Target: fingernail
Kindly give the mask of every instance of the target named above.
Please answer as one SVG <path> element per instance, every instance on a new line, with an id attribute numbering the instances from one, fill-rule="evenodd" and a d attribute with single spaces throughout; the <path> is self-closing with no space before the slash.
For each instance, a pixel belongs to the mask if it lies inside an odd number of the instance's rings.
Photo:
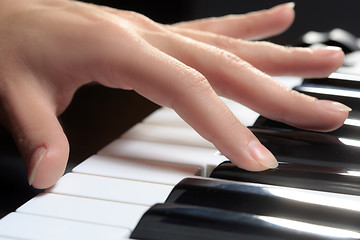
<path id="1" fill-rule="evenodd" d="M 255 140 L 255 141 L 250 142 L 248 146 L 249 148 L 250 153 L 253 159 L 254 159 L 261 164 L 266 167 L 272 169 L 278 167 L 278 163 L 272 153 L 259 142 Z"/>
<path id="2" fill-rule="evenodd" d="M 28 181 L 30 186 L 32 185 L 37 171 L 38 167 L 46 152 L 46 148 L 42 146 L 35 150 L 30 160 L 30 165 L 29 176 Z"/>
<path id="3" fill-rule="evenodd" d="M 349 112 L 353 110 L 349 107 L 341 103 L 328 100 L 318 100 L 317 102 L 321 108 L 325 109 L 329 111 L 336 112 Z"/>
<path id="4" fill-rule="evenodd" d="M 295 2 L 289 2 L 284 4 L 284 5 L 288 6 L 290 8 L 295 8 Z"/>
<path id="5" fill-rule="evenodd" d="M 281 7 L 287 7 L 293 9 L 295 8 L 295 2 L 289 2 L 287 3 L 281 4 L 274 6 L 274 8 Z"/>
<path id="6" fill-rule="evenodd" d="M 318 47 L 312 48 L 313 53 L 324 56 L 326 56 L 336 53 L 341 53 L 342 51 L 343 50 L 339 47 L 333 46 L 328 46 L 324 47 Z"/>

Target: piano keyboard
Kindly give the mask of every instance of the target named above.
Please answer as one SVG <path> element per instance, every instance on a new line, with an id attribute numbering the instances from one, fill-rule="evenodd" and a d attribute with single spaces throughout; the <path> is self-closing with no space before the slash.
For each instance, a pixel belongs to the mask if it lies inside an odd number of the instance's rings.
<path id="1" fill-rule="evenodd" d="M 57 239 L 229 239 L 242 237 L 246 239 L 360 239 L 360 149 L 360 134 L 356 134 L 359 126 L 356 107 L 349 105 L 355 110 L 344 127 L 330 134 L 322 134 L 297 130 L 285 125 L 268 120 L 239 104 L 224 98 L 224 101 L 244 125 L 249 126 L 257 136 L 275 155 L 281 162 L 278 169 L 257 173 L 252 173 L 236 168 L 219 153 L 212 144 L 203 139 L 172 110 L 165 108 L 159 109 L 93 156 L 87 159 L 61 178 L 55 186 L 40 194 L 0 220 L 0 240 Z M 332 76 L 338 83 L 342 77 L 355 79 L 351 81 L 352 90 L 348 90 L 351 96 L 315 90 L 325 88 L 317 83 L 304 81 L 298 78 L 282 77 L 276 79 L 286 85 L 321 98 L 322 94 L 326 97 L 345 98 L 352 104 L 359 98 L 354 67 L 344 67 Z M 351 62 L 353 55 L 349 54 L 347 59 Z M 331 88 L 339 89 L 339 83 Z M 318 150 L 310 144 L 317 144 Z M 305 149 L 316 150 L 310 152 Z"/>

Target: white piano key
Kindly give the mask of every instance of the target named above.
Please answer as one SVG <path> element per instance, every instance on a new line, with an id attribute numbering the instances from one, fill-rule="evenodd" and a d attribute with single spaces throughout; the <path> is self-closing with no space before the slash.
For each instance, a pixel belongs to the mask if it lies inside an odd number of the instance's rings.
<path id="1" fill-rule="evenodd" d="M 57 218 L 106 225 L 125 228 L 132 230 L 145 212 L 147 211 L 148 207 L 146 206 L 121 203 L 117 202 L 86 198 L 77 197 L 59 194 L 43 193 L 35 197 L 20 207 L 16 212 Z"/>
<path id="2" fill-rule="evenodd" d="M 215 167 L 225 160 L 217 154 L 215 150 L 211 149 L 176 145 L 161 143 L 120 139 L 113 142 L 100 151 L 98 154 L 120 158 L 128 158 L 137 159 L 160 162 L 174 163 L 187 165 L 201 167 L 201 175 L 205 175 L 208 174 L 208 169 Z"/>
<path id="3" fill-rule="evenodd" d="M 182 127 L 188 128 L 190 126 L 172 109 L 163 107 L 155 111 L 144 119 L 143 121 L 144 123 L 155 124 L 171 126 Z"/>
<path id="4" fill-rule="evenodd" d="M 338 73 L 351 74 L 357 76 L 359 76 L 360 74 L 360 64 L 355 65 L 350 67 L 345 66 L 338 69 L 337 71 Z"/>
<path id="5" fill-rule="evenodd" d="M 11 213 L 0 220 L 0 236 L 7 238 L 39 240 L 77 240 L 81 239 L 92 240 L 106 239 L 107 240 L 128 238 L 131 232 L 127 229 L 109 226 L 86 223 L 74 221 L 70 221 L 61 219 L 32 215 L 16 213 Z"/>
<path id="6" fill-rule="evenodd" d="M 164 184 L 175 185 L 184 178 L 201 174 L 201 168 L 194 166 L 187 166 L 176 164 L 160 163 L 160 162 L 141 160 L 135 159 L 117 158 L 100 155 L 94 155 L 78 165 L 72 171 L 76 173 L 80 173 L 96 175 L 117 178 L 135 180 L 147 182 L 160 183 Z"/>
<path id="7" fill-rule="evenodd" d="M 300 85 L 303 81 L 304 80 L 300 77 L 286 76 L 275 76 L 274 79 L 281 83 L 283 85 L 290 88 L 294 88 L 296 86 Z"/>
<path id="8" fill-rule="evenodd" d="M 144 205 L 148 206 L 162 202 L 166 199 L 173 187 L 174 186 L 168 185 L 151 183 L 106 177 L 72 173 L 68 173 L 61 178 L 53 187 L 48 190 L 48 192 L 83 197 L 127 203 Z"/>
<path id="9" fill-rule="evenodd" d="M 224 98 L 223 99 L 224 102 L 228 107 L 243 125 L 248 126 L 252 126 L 255 122 L 256 120 L 259 116 L 259 114 L 244 106 L 234 101 Z"/>
<path id="10" fill-rule="evenodd" d="M 179 127 L 173 126 L 159 125 L 140 123 L 131 128 L 130 130 L 123 134 L 121 138 L 126 139 L 147 141 L 158 142 L 173 144 L 208 148 L 215 149 L 214 145 L 199 135 L 196 131 L 189 127 L 190 128 Z"/>
<path id="11" fill-rule="evenodd" d="M 24 239 L 16 238 L 10 237 L 12 238 L 8 237 L 4 237 L 0 236 L 0 240 L 22 240 Z"/>

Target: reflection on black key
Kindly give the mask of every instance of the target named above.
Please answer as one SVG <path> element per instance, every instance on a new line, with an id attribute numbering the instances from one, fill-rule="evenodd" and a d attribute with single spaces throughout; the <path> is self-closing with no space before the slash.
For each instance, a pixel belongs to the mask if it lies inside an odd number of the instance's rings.
<path id="1" fill-rule="evenodd" d="M 325 227 L 272 217 L 266 216 L 260 216 L 244 213 L 232 212 L 226 210 L 196 206 L 166 203 L 154 205 L 142 218 L 130 237 L 134 239 L 165 240 L 216 240 L 223 239 L 230 240 L 234 239 L 259 240 L 290 240 L 300 240 L 340 239 L 357 239 L 360 237 L 359 233 L 352 231 Z"/>
<path id="2" fill-rule="evenodd" d="M 347 88 L 360 89 L 360 75 L 349 74 L 339 73 L 334 73 L 329 76 L 330 77 L 324 78 L 304 79 L 303 82 L 305 84 L 315 84 L 332 86 L 339 87 Z"/>
<path id="3" fill-rule="evenodd" d="M 344 125 L 337 129 L 330 132 L 326 132 L 326 134 L 333 135 L 337 137 L 356 139 L 360 140 L 360 120 L 358 120 L 349 118 L 345 121 Z M 253 126 L 253 127 L 260 128 L 266 128 L 280 131 L 291 130 L 302 130 L 292 126 L 276 121 L 260 116 L 256 121 Z"/>
<path id="4" fill-rule="evenodd" d="M 230 162 L 224 162 L 214 169 L 210 176 L 210 177 L 224 179 L 257 183 L 262 183 L 290 187 L 323 191 L 357 195 L 360 196 L 360 171 L 355 173 L 346 169 L 342 168 L 321 167 L 296 164 L 280 163 L 278 168 L 276 169 L 259 172 L 251 172 L 239 168 Z"/>
<path id="5" fill-rule="evenodd" d="M 281 131 L 270 129 L 250 128 L 255 135 L 262 143 L 266 147 L 273 153 L 279 162 L 283 162 L 316 166 L 320 166 L 350 169 L 360 169 L 360 142 L 359 140 L 320 133 L 295 130 L 287 130 Z"/>
<path id="6" fill-rule="evenodd" d="M 294 88 L 295 90 L 308 95 L 313 96 L 319 99 L 324 99 L 336 101 L 344 104 L 353 109 L 349 114 L 349 118 L 356 119 L 360 120 L 360 90 L 336 87 L 332 87 L 313 84 L 304 84 Z"/>
<path id="7" fill-rule="evenodd" d="M 197 178 L 188 178 L 181 181 L 173 190 L 166 201 L 166 203 L 171 203 L 184 204 L 228 210 L 234 212 L 244 213 L 288 219 L 322 225 L 343 228 L 350 230 L 360 231 L 360 209 L 358 205 L 360 197 L 356 196 L 348 197 L 349 195 L 337 194 L 275 186 L 271 185 L 256 184 L 216 179 Z M 344 206 L 345 200 L 345 196 L 349 198 L 346 206 Z"/>

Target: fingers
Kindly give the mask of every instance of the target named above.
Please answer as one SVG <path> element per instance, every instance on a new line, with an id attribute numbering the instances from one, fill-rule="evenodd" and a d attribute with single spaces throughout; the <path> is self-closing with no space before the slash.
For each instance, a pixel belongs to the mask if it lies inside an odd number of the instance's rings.
<path id="1" fill-rule="evenodd" d="M 40 189 L 51 187 L 61 177 L 64 172 L 68 158 L 69 150 L 68 142 L 56 117 L 55 113 L 54 106 L 47 96 L 48 93 L 30 76 L 26 74 L 17 74 L 12 75 L 7 75 L 6 79 L 1 86 L 0 93 L 2 100 L 1 112 L 2 114 L 2 121 L 8 128 L 11 132 L 16 143 L 25 161 L 28 171 L 29 184 Z"/>
<path id="2" fill-rule="evenodd" d="M 281 85 L 273 79 L 229 52 L 201 43 L 188 39 L 183 39 L 178 36 L 170 36 L 160 44 L 157 40 L 154 44 L 159 48 L 202 73 L 209 81 L 214 89 L 220 94 L 237 101 L 249 107 L 263 115 L 272 119 L 280 121 L 299 127 L 314 130 L 326 131 L 335 129 L 341 126 L 347 117 L 349 109 L 344 105 L 321 101 L 316 99 L 291 90 Z M 167 47 L 171 44 L 182 46 L 176 49 Z M 149 39 L 152 40 L 150 35 Z"/>
<path id="3" fill-rule="evenodd" d="M 227 107 L 219 98 L 203 75 L 191 68 L 153 47 L 149 46 L 141 50 L 137 49 L 131 49 L 132 55 L 129 55 L 127 59 L 129 66 L 138 66 L 134 72 L 126 78 L 126 85 L 131 86 L 134 90 L 158 104 L 172 108 L 201 135 L 206 139 L 210 141 L 226 156 L 241 168 L 256 171 L 272 168 L 277 166 L 277 162 L 273 156 L 266 148 L 262 146 L 251 132 L 239 122 Z M 105 83 L 113 87 L 117 87 L 119 83 L 115 80 Z M 121 58 L 117 61 L 114 58 L 113 62 L 122 62 Z M 125 66 L 119 66 L 120 69 Z M 123 71 L 120 70 L 123 77 Z"/>
<path id="4" fill-rule="evenodd" d="M 303 48 L 294 48 L 281 46 L 267 42 L 252 42 L 230 38 L 215 34 L 179 28 L 170 28 L 170 30 L 185 36 L 208 44 L 230 52 L 240 57 L 262 71 L 268 74 L 277 76 L 284 75 L 289 76 L 291 75 L 305 77 L 324 77 L 337 70 L 343 64 L 344 54 L 340 48 L 334 47 L 319 48 L 315 49 Z"/>
<path id="5" fill-rule="evenodd" d="M 278 34 L 286 30 L 292 23 L 294 19 L 294 3 L 289 3 L 285 4 L 282 4 L 267 10 L 258 11 L 242 15 L 232 15 L 216 18 L 211 18 L 179 23 L 172 25 L 180 28 L 198 30 L 206 32 L 210 32 L 235 38 L 250 39 L 261 39 Z"/>

